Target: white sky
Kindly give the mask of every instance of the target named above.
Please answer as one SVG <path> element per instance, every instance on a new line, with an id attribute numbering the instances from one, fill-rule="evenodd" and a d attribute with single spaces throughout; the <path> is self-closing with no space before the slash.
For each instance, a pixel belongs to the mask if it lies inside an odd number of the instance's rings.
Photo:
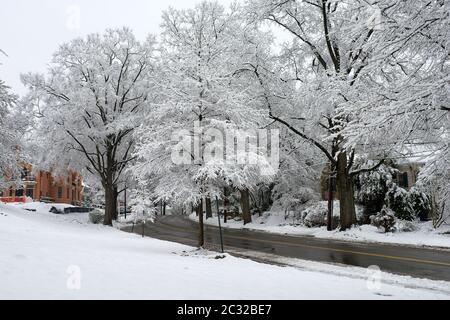
<path id="1" fill-rule="evenodd" d="M 48 63 L 60 44 L 67 42 L 74 38 L 86 35 L 95 32 L 101 32 L 107 28 L 127 26 L 131 28 L 139 39 L 144 40 L 149 33 L 158 34 L 161 21 L 161 12 L 171 6 L 178 8 L 187 8 L 192 7 L 201 0 L 75 0 L 1 0 L 0 17 L 0 48 L 7 53 L 9 57 L 0 56 L 0 79 L 4 80 L 17 94 L 24 94 L 25 90 L 20 81 L 20 74 L 28 72 L 45 72 Z M 218 0 L 223 4 L 228 6 L 233 0 Z"/>

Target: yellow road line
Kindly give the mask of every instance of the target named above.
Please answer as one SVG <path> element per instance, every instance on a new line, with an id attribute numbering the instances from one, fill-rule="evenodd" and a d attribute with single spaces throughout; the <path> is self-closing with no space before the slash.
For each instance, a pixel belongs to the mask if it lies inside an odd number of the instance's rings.
<path id="1" fill-rule="evenodd" d="M 231 238 L 242 240 L 249 240 L 257 242 L 266 243 L 285 245 L 315 249 L 346 253 L 358 255 L 370 256 L 384 258 L 394 260 L 400 260 L 413 262 L 443 266 L 450 267 L 450 263 L 412 258 L 388 255 L 358 251 L 347 250 L 327 247 L 308 245 L 301 244 L 297 243 L 280 241 L 251 238 L 251 239 L 245 237 L 230 235 L 225 236 Z M 196 234 L 196 232 L 179 227 L 174 226 L 159 222 L 161 224 L 168 228 L 172 229 Z"/>

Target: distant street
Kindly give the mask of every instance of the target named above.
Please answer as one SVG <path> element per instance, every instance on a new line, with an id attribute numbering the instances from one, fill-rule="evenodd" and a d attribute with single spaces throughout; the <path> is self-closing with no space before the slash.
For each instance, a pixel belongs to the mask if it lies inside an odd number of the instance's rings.
<path id="1" fill-rule="evenodd" d="M 337 263 L 362 267 L 377 265 L 384 271 L 416 277 L 450 281 L 450 250 L 437 250 L 425 248 L 418 248 L 403 246 L 367 243 L 349 242 L 303 236 L 287 236 L 255 231 L 230 229 L 223 229 L 225 252 L 228 248 L 249 250 L 289 257 L 315 261 Z M 196 246 L 197 242 L 197 236 L 198 224 L 184 216 L 158 216 L 155 223 L 146 223 L 143 234 L 150 237 Z M 212 244 L 216 246 L 220 243 L 218 228 L 211 226 L 205 226 L 205 240 L 207 246 Z M 142 234 L 142 226 L 135 226 L 134 233 Z M 124 231 L 131 231 L 130 227 Z"/>

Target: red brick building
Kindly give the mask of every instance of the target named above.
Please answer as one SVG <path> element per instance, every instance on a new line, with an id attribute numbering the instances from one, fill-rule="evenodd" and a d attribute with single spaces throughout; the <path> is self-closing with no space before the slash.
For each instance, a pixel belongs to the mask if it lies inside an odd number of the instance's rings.
<path id="1" fill-rule="evenodd" d="M 25 202 L 27 197 L 33 199 L 33 201 L 40 201 L 62 203 L 77 205 L 81 205 L 83 198 L 82 176 L 75 172 L 69 172 L 65 177 L 54 177 L 50 172 L 42 171 L 38 171 L 34 174 L 31 174 L 32 170 L 32 165 L 25 165 L 22 171 L 21 179 L 23 183 L 23 187 L 19 188 L 12 188 L 0 190 L 0 200 L 4 202 Z"/>

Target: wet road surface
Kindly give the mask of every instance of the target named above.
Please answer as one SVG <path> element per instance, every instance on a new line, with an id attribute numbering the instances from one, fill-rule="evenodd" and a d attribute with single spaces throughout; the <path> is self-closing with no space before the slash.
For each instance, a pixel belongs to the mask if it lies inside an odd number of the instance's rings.
<path id="1" fill-rule="evenodd" d="M 362 267 L 377 266 L 383 271 L 423 278 L 450 281 L 450 250 L 446 250 L 371 243 L 348 242 L 328 239 L 320 239 L 309 236 L 294 236 L 280 235 L 263 232 L 233 229 L 223 229 L 223 236 L 225 251 L 229 248 L 262 252 L 282 256 L 322 262 L 330 262 Z M 184 216 L 158 216 L 155 223 L 146 223 L 144 229 L 139 225 L 134 226 L 134 232 L 141 235 L 143 230 L 146 236 L 171 241 L 193 246 L 197 246 L 198 232 L 198 224 Z M 205 242 L 216 247 L 220 243 L 219 228 L 211 226 L 205 226 Z M 132 231 L 127 226 L 123 231 Z"/>

